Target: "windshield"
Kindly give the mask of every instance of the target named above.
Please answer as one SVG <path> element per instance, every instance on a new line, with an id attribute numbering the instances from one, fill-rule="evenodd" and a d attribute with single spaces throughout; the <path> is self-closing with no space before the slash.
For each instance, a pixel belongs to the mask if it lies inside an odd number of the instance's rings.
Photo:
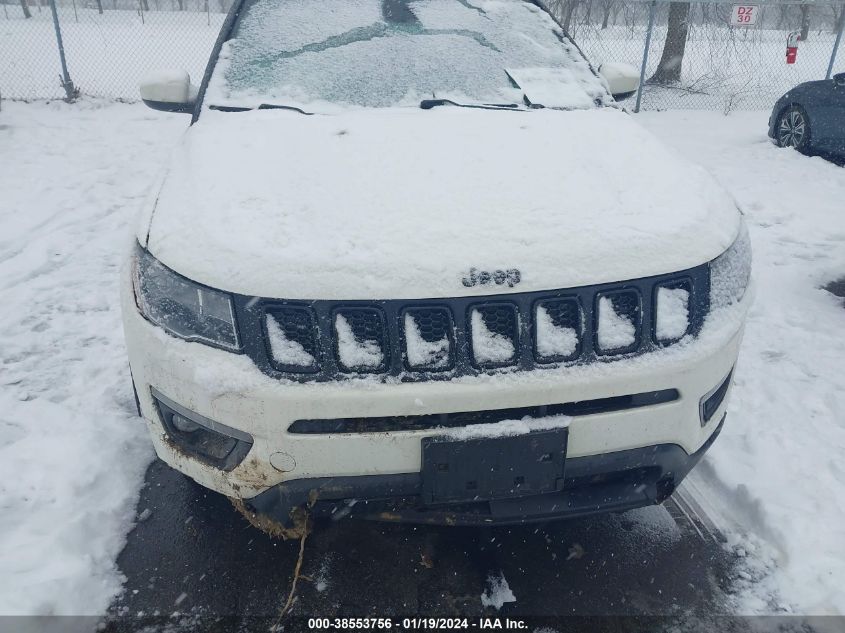
<path id="1" fill-rule="evenodd" d="M 383 107 L 418 104 L 422 99 L 449 99 L 463 103 L 524 103 L 524 96 L 535 104 L 567 108 L 589 108 L 611 99 L 579 51 L 544 10 L 524 0 L 246 0 L 230 40 L 225 43 L 210 82 L 205 103 L 219 106 L 254 107 L 260 104 L 280 104 L 317 110 L 341 107 Z M 554 95 L 554 104 L 530 98 L 533 91 L 542 96 Z"/>

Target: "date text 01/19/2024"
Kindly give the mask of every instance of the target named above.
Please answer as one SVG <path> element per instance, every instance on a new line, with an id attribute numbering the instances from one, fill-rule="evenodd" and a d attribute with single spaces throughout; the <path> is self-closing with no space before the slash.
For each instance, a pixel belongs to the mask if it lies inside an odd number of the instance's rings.
<path id="1" fill-rule="evenodd" d="M 406 617 L 404 618 L 308 618 L 308 629 L 313 630 L 338 631 L 343 630 L 366 630 L 385 631 L 394 629 L 411 631 L 418 630 L 438 631 L 443 630 L 523 630 L 527 629 L 527 624 L 522 620 L 509 618 L 487 617 L 473 618 Z"/>

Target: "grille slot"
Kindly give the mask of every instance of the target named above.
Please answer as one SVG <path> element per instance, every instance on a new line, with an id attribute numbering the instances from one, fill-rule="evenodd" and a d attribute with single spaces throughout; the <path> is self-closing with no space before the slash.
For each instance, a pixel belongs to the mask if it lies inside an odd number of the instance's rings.
<path id="1" fill-rule="evenodd" d="M 633 289 L 624 289 L 598 293 L 595 312 L 596 328 L 596 352 L 601 355 L 630 353 L 639 347 L 641 339 L 642 310 L 639 292 Z"/>
<path id="2" fill-rule="evenodd" d="M 535 307 L 534 345 L 536 357 L 539 363 L 561 362 L 575 359 L 582 353 L 581 337 L 583 333 L 583 323 L 581 309 L 577 299 L 569 298 L 539 301 Z"/>
<path id="3" fill-rule="evenodd" d="M 519 321 L 517 308 L 514 304 L 506 303 L 488 303 L 473 305 L 469 312 L 469 326 L 473 363 L 480 368 L 491 368 L 507 366 L 513 364 L 518 357 L 519 345 Z"/>
<path id="4" fill-rule="evenodd" d="M 509 292 L 499 295 L 407 300 L 286 300 L 234 295 L 236 317 L 244 351 L 266 375 L 303 382 L 341 380 L 361 374 L 404 382 L 443 380 L 494 371 L 524 371 L 573 363 L 609 361 L 675 344 L 676 340 L 658 336 L 658 297 L 662 289 L 687 291 L 688 322 L 685 337 L 697 335 L 709 310 L 709 264 L 683 271 L 617 283 L 535 292 Z M 280 332 L 284 343 L 296 344 L 314 363 L 291 362 L 291 357 L 273 350 L 273 331 Z M 623 325 L 620 336 L 607 336 L 607 322 Z"/>
<path id="5" fill-rule="evenodd" d="M 385 371 L 389 356 L 389 347 L 387 343 L 385 320 L 382 312 L 377 308 L 350 307 L 335 310 L 334 315 L 335 352 L 339 367 L 346 372 L 369 373 Z"/>
<path id="6" fill-rule="evenodd" d="M 270 361 L 277 370 L 296 373 L 311 373 L 319 371 L 320 348 L 319 341 L 319 334 L 314 313 L 309 308 L 286 306 L 284 307 L 271 307 L 266 310 L 265 321 L 265 344 Z"/>
<path id="7" fill-rule="evenodd" d="M 688 279 L 680 279 L 655 286 L 653 298 L 653 311 L 655 316 L 653 331 L 653 340 L 663 346 L 676 342 L 685 336 L 690 330 L 692 326 L 692 282 Z M 684 327 L 682 313 L 685 305 L 686 311 L 686 327 Z M 666 295 L 660 291 L 669 291 Z"/>
<path id="8" fill-rule="evenodd" d="M 412 371 L 440 371 L 450 369 L 454 366 L 455 355 L 454 330 L 451 313 L 446 307 L 422 307 L 405 309 L 402 313 L 401 324 L 405 354 L 405 361 L 408 369 Z"/>

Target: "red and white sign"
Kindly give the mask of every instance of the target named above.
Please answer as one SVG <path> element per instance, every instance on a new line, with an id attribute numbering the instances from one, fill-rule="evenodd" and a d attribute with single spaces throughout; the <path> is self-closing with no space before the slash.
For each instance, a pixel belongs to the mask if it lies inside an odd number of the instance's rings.
<path id="1" fill-rule="evenodd" d="M 732 7 L 730 22 L 731 26 L 747 27 L 752 26 L 756 23 L 759 11 L 759 5 L 743 4 L 737 4 Z"/>

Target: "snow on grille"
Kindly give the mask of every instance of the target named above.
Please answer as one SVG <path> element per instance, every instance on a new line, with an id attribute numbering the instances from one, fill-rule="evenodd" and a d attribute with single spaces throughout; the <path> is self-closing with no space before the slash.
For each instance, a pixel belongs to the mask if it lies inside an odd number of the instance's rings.
<path id="1" fill-rule="evenodd" d="M 289 339 L 282 328 L 276 320 L 271 314 L 266 314 L 266 325 L 272 354 L 273 358 L 277 363 L 294 367 L 313 367 L 316 363 L 315 359 L 299 342 Z"/>
<path id="2" fill-rule="evenodd" d="M 656 326 L 656 337 L 662 341 L 670 341 L 682 338 L 686 333 L 689 327 L 689 290 L 682 288 L 659 287 L 657 293 Z"/>
<path id="3" fill-rule="evenodd" d="M 384 358 L 384 354 L 378 341 L 374 340 L 356 337 L 352 327 L 344 315 L 337 313 L 335 317 L 335 328 L 337 335 L 337 344 L 340 363 L 347 369 L 376 369 L 382 365 Z"/>
<path id="4" fill-rule="evenodd" d="M 441 369 L 447 367 L 450 362 L 450 342 L 447 335 L 436 341 L 426 341 L 414 317 L 406 312 L 404 319 L 405 340 L 408 363 L 412 368 L 424 368 Z"/>
<path id="5" fill-rule="evenodd" d="M 617 313 L 611 298 L 602 296 L 599 301 L 598 330 L 598 344 L 600 349 L 604 351 L 623 349 L 630 347 L 636 342 L 636 327 L 632 318 L 626 315 Z"/>
<path id="6" fill-rule="evenodd" d="M 492 364 L 505 363 L 513 359 L 515 352 L 514 342 L 506 336 L 490 330 L 484 320 L 482 313 L 474 308 L 471 318 L 471 333 L 473 356 L 478 364 Z"/>
<path id="7" fill-rule="evenodd" d="M 569 357 L 575 354 L 578 346 L 578 333 L 574 328 L 557 326 L 545 307 L 539 305 L 537 309 L 536 326 L 536 348 L 540 356 L 545 358 L 558 357 Z"/>

